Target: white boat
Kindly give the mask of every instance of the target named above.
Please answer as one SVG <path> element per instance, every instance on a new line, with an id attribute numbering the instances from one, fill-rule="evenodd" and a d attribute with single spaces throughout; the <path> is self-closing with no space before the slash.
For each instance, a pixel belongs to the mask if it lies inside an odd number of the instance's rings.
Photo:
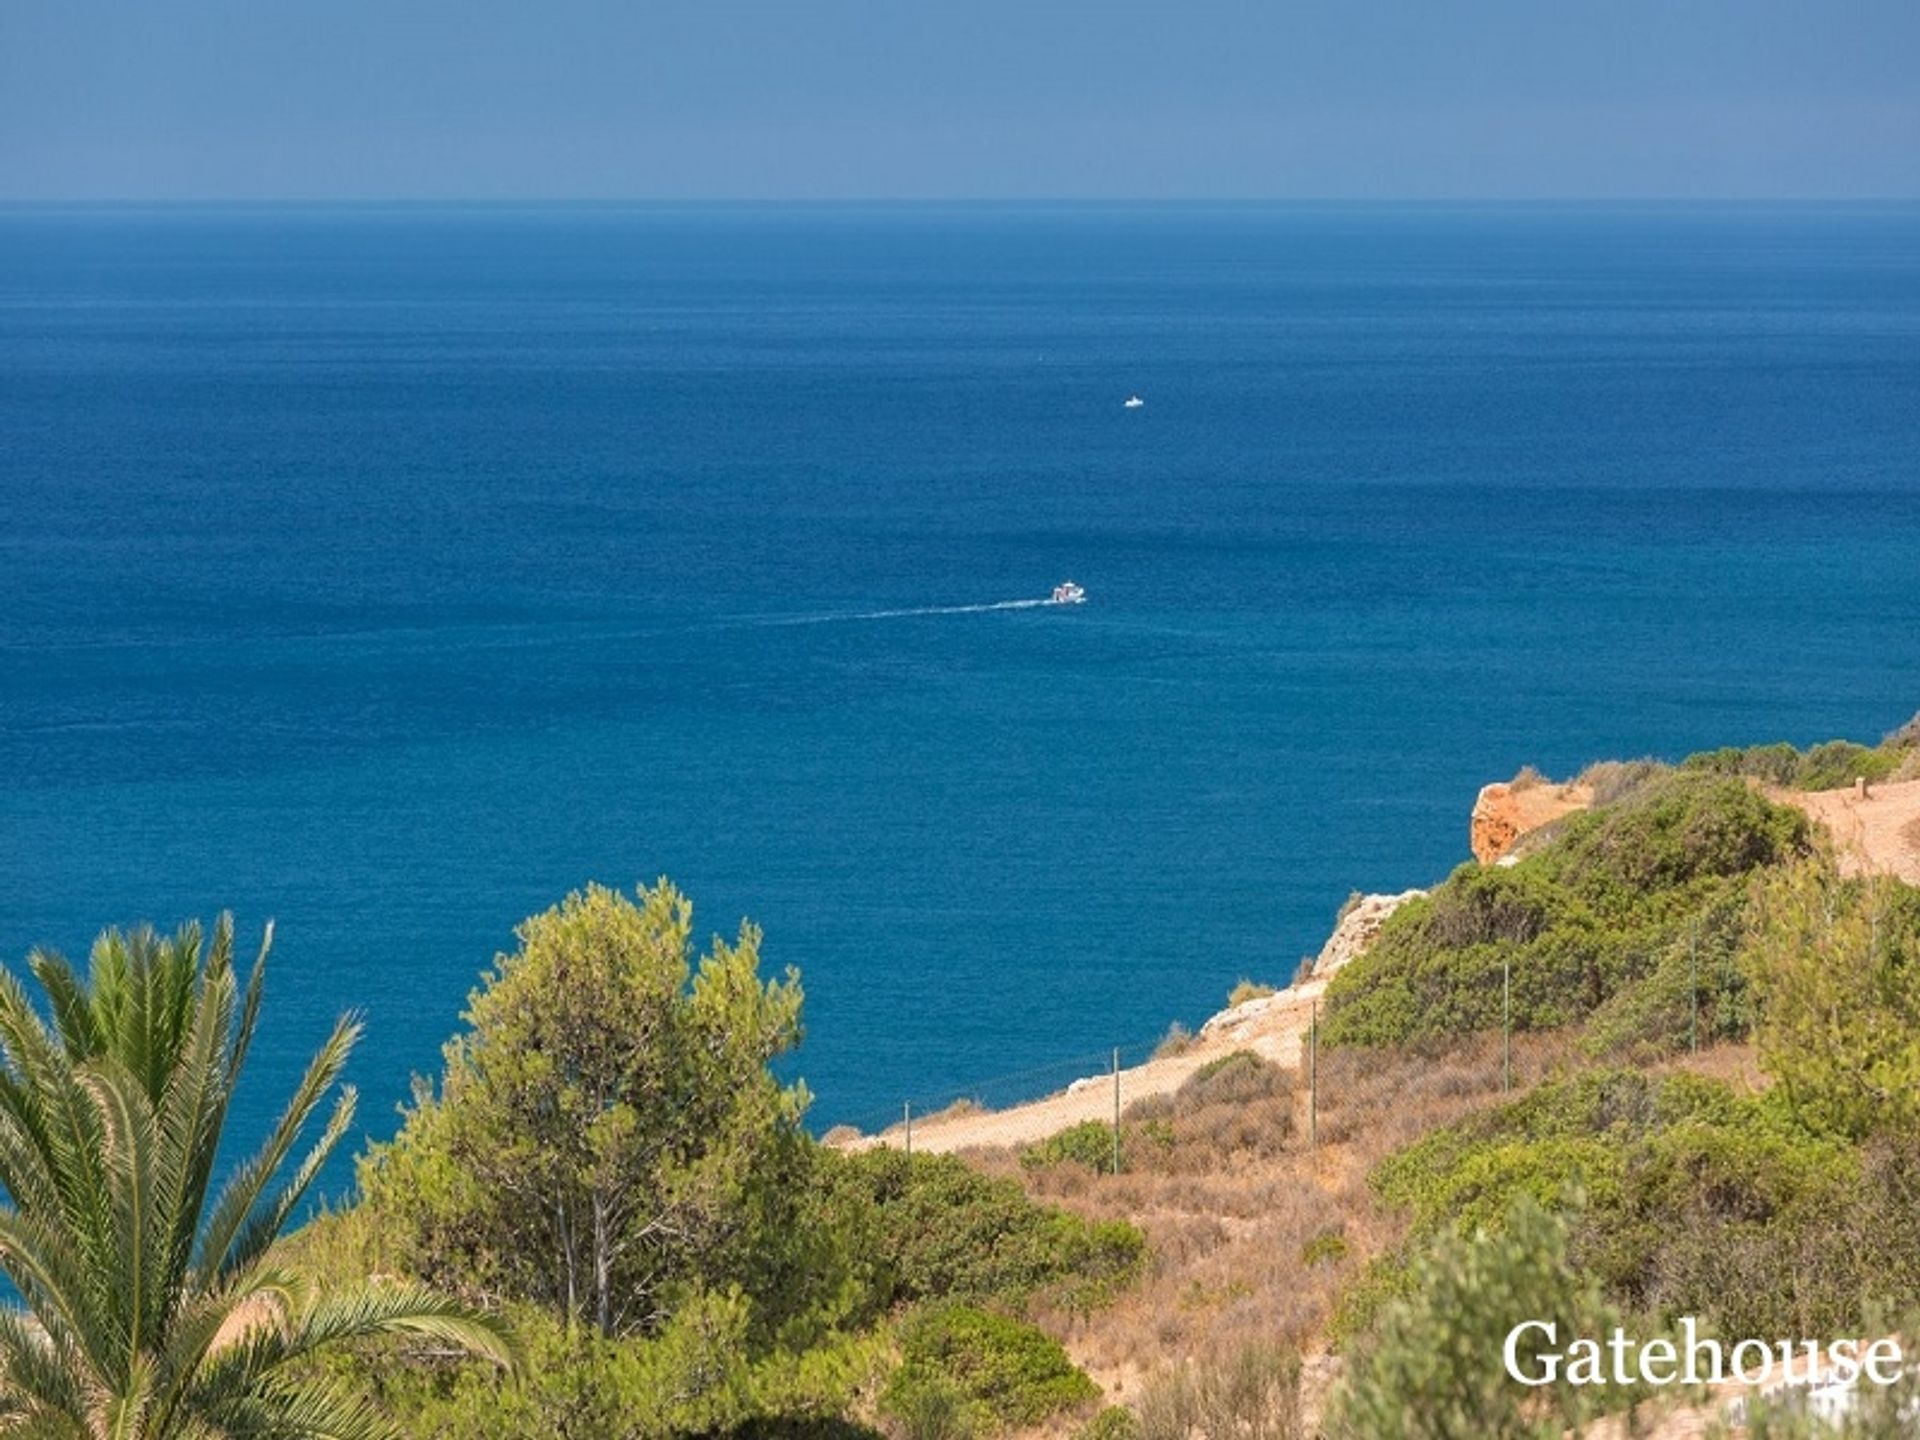
<path id="1" fill-rule="evenodd" d="M 1053 589 L 1050 604 L 1077 604 L 1085 602 L 1086 593 L 1083 587 L 1068 579 Z"/>
<path id="2" fill-rule="evenodd" d="M 1146 405 L 1144 399 L 1136 394 L 1129 397 L 1124 403 L 1124 408 L 1131 409 L 1143 408 Z"/>

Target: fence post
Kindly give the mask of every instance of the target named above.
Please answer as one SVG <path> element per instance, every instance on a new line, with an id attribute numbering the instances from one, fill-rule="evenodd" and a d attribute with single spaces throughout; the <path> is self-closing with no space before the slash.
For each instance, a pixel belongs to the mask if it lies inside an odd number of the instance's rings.
<path id="1" fill-rule="evenodd" d="M 1113 1174 L 1117 1176 L 1121 1169 L 1121 1104 L 1120 1049 L 1116 1046 L 1113 1051 L 1113 1089 L 1114 1109 L 1113 1132 L 1113 1157 L 1112 1164 Z"/>
<path id="2" fill-rule="evenodd" d="M 1309 1147 L 1317 1150 L 1317 1018 L 1318 1006 L 1316 998 L 1311 1007 L 1308 1046 L 1309 1094 Z"/>
<path id="3" fill-rule="evenodd" d="M 912 1119 L 910 1102 L 903 1102 L 903 1112 L 905 1127 L 905 1153 L 910 1158 L 912 1154 Z"/>
<path id="4" fill-rule="evenodd" d="M 1511 962 L 1509 957 L 1503 961 L 1503 1093 L 1510 1093 L 1512 1086 L 1512 1068 L 1511 983 Z"/>
<path id="5" fill-rule="evenodd" d="M 1697 1054 L 1698 1048 L 1699 995 L 1698 982 L 1698 955 L 1699 929 L 1697 921 L 1690 936 L 1690 981 L 1691 1003 L 1690 1036 L 1690 1052 Z"/>

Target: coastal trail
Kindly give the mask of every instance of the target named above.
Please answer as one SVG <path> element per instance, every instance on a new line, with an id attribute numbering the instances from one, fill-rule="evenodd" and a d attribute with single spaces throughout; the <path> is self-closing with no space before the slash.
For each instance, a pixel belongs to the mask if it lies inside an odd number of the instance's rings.
<path id="1" fill-rule="evenodd" d="M 1146 1097 L 1173 1093 L 1204 1065 L 1237 1051 L 1250 1051 L 1285 1069 L 1301 1068 L 1313 1019 L 1329 982 L 1348 962 L 1365 952 L 1395 909 L 1426 892 L 1410 890 L 1401 893 L 1358 896 L 1347 905 L 1306 977 L 1284 989 L 1243 1002 L 1215 1015 L 1177 1051 L 1118 1071 L 1119 1101 L 1122 1108 Z M 999 1110 L 954 1107 L 913 1121 L 910 1141 L 917 1152 L 944 1153 L 984 1147 L 1027 1145 L 1088 1121 L 1112 1123 L 1115 1105 L 1115 1073 L 1111 1071 L 1084 1076 L 1052 1095 Z M 905 1146 L 907 1127 L 896 1124 L 874 1135 L 853 1135 L 835 1143 L 850 1150 Z"/>
<path id="2" fill-rule="evenodd" d="M 1326 988 L 1327 977 L 1318 977 L 1217 1015 L 1181 1051 L 1118 1071 L 1120 1102 L 1123 1107 L 1148 1096 L 1172 1093 L 1205 1064 L 1239 1050 L 1249 1050 L 1285 1068 L 1301 1065 L 1314 1007 Z M 1001 1110 L 963 1109 L 914 1119 L 911 1146 L 916 1153 L 947 1153 L 976 1148 L 1032 1144 L 1088 1120 L 1111 1124 L 1115 1105 L 1115 1076 L 1112 1071 L 1084 1076 L 1056 1094 Z M 904 1146 L 906 1127 L 895 1125 L 876 1135 L 863 1135 L 844 1142 L 849 1150 Z"/>
<path id="3" fill-rule="evenodd" d="M 1768 789 L 1769 799 L 1795 807 L 1826 828 L 1833 836 L 1841 873 L 1848 876 L 1876 873 L 1892 875 L 1910 884 L 1920 884 L 1920 780 L 1869 785 L 1864 799 L 1853 787 L 1811 792 Z"/>

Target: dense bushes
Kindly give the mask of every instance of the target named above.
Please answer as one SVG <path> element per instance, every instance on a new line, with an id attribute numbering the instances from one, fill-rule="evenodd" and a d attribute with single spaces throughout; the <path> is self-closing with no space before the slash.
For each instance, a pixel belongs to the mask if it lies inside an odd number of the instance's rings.
<path id="1" fill-rule="evenodd" d="M 471 1000 L 469 1031 L 447 1046 L 443 1084 L 419 1093 L 398 1138 L 362 1164 L 363 1204 L 314 1226 L 299 1244 L 326 1271 L 424 1273 L 513 1314 L 533 1353 L 525 1380 L 507 1384 L 477 1367 L 363 1356 L 354 1362 L 409 1432 L 463 1440 L 495 1435 L 663 1440 L 700 1435 L 847 1436 L 886 1375 L 897 1328 L 904 1364 L 886 1391 L 891 1422 L 922 1440 L 949 1440 L 1033 1421 L 1098 1393 L 1054 1342 L 1018 1318 L 1031 1304 L 1083 1315 L 1133 1281 L 1145 1266 L 1145 1238 L 1129 1223 L 1087 1220 L 1033 1203 L 1015 1181 L 987 1176 L 950 1157 L 839 1153 L 813 1142 L 799 1126 L 807 1092 L 774 1077 L 768 1064 L 798 1038 L 801 995 L 796 975 L 765 982 L 758 973 L 759 932 L 748 925 L 695 960 L 688 902 L 664 882 L 631 898 L 594 886 L 520 927 L 518 951 L 501 959 Z"/>
<path id="2" fill-rule="evenodd" d="M 603 1337 L 540 1305 L 517 1303 L 508 1307 L 529 1354 L 526 1376 L 509 1385 L 479 1366 L 364 1354 L 353 1365 L 355 1381 L 372 1389 L 408 1432 L 464 1440 L 501 1435 L 649 1440 L 724 1434 L 859 1440 L 860 1427 L 850 1422 L 887 1378 L 896 1337 L 907 1368 L 886 1384 L 884 1411 L 891 1424 L 915 1440 L 966 1440 L 1098 1394 L 1053 1341 L 1015 1317 L 1033 1300 L 1081 1312 L 1106 1301 L 1142 1271 L 1145 1240 L 1130 1224 L 1090 1221 L 1033 1203 L 1014 1182 L 985 1175 L 955 1159 L 883 1150 L 848 1156 L 813 1146 L 799 1167 L 784 1265 L 762 1271 L 750 1290 L 735 1284 L 676 1287 L 671 1316 L 650 1333 Z M 295 1238 L 295 1257 L 325 1273 L 364 1274 L 387 1264 L 394 1246 L 373 1212 L 363 1207 L 322 1218 Z M 768 1313 L 788 1315 L 785 1325 L 769 1328 Z M 808 1297 L 804 1311 L 782 1295 Z"/>
<path id="3" fill-rule="evenodd" d="M 1724 747 L 1691 755 L 1682 764 L 1689 771 L 1748 778 L 1786 789 L 1813 791 L 1846 787 L 1861 777 L 1871 782 L 1920 776 L 1920 713 L 1870 747 L 1846 740 L 1832 740 L 1801 751 L 1784 742 L 1744 747 Z"/>
<path id="4" fill-rule="evenodd" d="M 1723 930 L 1751 872 L 1801 856 L 1809 845 L 1807 820 L 1799 812 L 1769 803 L 1737 779 L 1675 773 L 1650 780 L 1617 804 L 1568 819 L 1554 841 L 1510 867 L 1464 866 L 1427 897 L 1407 903 L 1389 919 L 1371 950 L 1340 973 L 1329 987 L 1324 1043 L 1375 1045 L 1496 1028 L 1503 1018 L 1505 977 L 1510 973 L 1512 1017 L 1516 1030 L 1554 1028 L 1582 1019 L 1671 961 L 1675 947 L 1710 923 Z"/>
<path id="5" fill-rule="evenodd" d="M 1529 1391 L 1508 1380 L 1497 1358 L 1517 1316 L 1554 1323 L 1562 1334 L 1605 1334 L 1617 1317 L 1570 1258 L 1564 1226 L 1528 1198 L 1507 1207 L 1498 1230 L 1447 1237 L 1414 1264 L 1407 1296 L 1386 1307 L 1374 1331 L 1355 1347 L 1327 1429 L 1340 1440 L 1555 1440 L 1591 1414 L 1591 1394 L 1565 1382 Z"/>
<path id="6" fill-rule="evenodd" d="M 512 1306 L 511 1317 L 529 1357 L 524 1375 L 510 1384 L 473 1365 L 451 1365 L 425 1354 L 404 1365 L 363 1357 L 361 1375 L 406 1433 L 455 1440 L 590 1436 L 597 1440 L 661 1440 L 666 1437 L 767 1433 L 812 1428 L 857 1434 L 845 1421 L 859 1390 L 872 1384 L 886 1362 L 885 1347 L 877 1336 L 841 1336 L 803 1351 L 756 1351 L 750 1340 L 751 1314 L 745 1296 L 737 1293 L 688 1296 L 664 1328 L 649 1338 L 611 1338 L 563 1322 L 538 1306 Z"/>
<path id="7" fill-rule="evenodd" d="M 1110 1123 L 1089 1119 L 1022 1148 L 1020 1155 L 1021 1164 L 1029 1170 L 1060 1164 L 1075 1164 L 1095 1172 L 1112 1172 L 1116 1164 L 1115 1130 Z"/>
<path id="8" fill-rule="evenodd" d="M 1708 1318 L 1729 1336 L 1834 1333 L 1856 1320 L 1876 1297 L 1896 1298 L 1920 1282 L 1920 1211 L 1914 1203 L 1920 1170 L 1897 1146 L 1863 1148 L 1806 1129 L 1778 1092 L 1745 1097 L 1718 1083 L 1683 1074 L 1659 1079 L 1631 1071 L 1600 1071 L 1543 1087 L 1517 1101 L 1428 1136 L 1379 1167 L 1373 1181 L 1381 1197 L 1411 1214 L 1413 1254 L 1456 1229 L 1493 1228 L 1520 1198 L 1549 1207 L 1582 1196 L 1571 1222 L 1570 1255 L 1622 1308 L 1667 1320 L 1687 1313 Z"/>
<path id="9" fill-rule="evenodd" d="M 879 1399 L 882 1412 L 902 1423 L 913 1440 L 985 1434 L 1004 1428 L 1032 1426 L 1064 1410 L 1098 1398 L 1098 1387 L 1072 1363 L 1058 1342 L 1030 1324 L 999 1313 L 962 1304 L 949 1303 L 926 1307 L 907 1318 L 898 1331 L 902 1361 Z"/>
<path id="10" fill-rule="evenodd" d="M 1870 781 L 1886 780 L 1899 770 L 1906 757 L 1898 732 L 1880 747 L 1868 747 L 1853 742 L 1836 740 L 1817 745 L 1803 752 L 1784 742 L 1743 748 L 1728 747 L 1689 756 L 1683 764 L 1686 769 L 1713 774 L 1753 778 L 1782 788 L 1812 791 L 1844 787 L 1863 777 Z"/>
<path id="11" fill-rule="evenodd" d="M 1757 1037 L 1763 1061 L 1797 1112 L 1812 1125 L 1857 1137 L 1881 1129 L 1909 1139 L 1920 1136 L 1920 891 L 1889 878 L 1843 881 L 1829 869 L 1809 863 L 1772 876 L 1755 891 L 1755 918 L 1740 957 L 1754 987 L 1761 1017 Z"/>
<path id="12" fill-rule="evenodd" d="M 1075 1309 L 1103 1303 L 1137 1276 L 1145 1261 L 1145 1239 L 1135 1227 L 1118 1221 L 1092 1221 L 1033 1203 L 1015 1181 L 987 1176 L 951 1156 L 905 1155 L 887 1148 L 850 1156 L 833 1156 L 823 1175 L 818 1211 L 835 1215 L 859 1235 L 855 1248 L 867 1258 L 873 1303 L 880 1308 L 944 1298 L 1019 1310 L 1037 1296 Z"/>

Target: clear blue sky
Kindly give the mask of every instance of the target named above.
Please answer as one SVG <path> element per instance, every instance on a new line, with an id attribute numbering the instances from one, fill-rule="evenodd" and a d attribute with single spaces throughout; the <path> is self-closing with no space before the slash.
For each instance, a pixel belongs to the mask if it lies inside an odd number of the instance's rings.
<path id="1" fill-rule="evenodd" d="M 1004 0 L 794 0 L 773 4 L 640 0 L 0 0 L 0 198 L 583 198 L 1920 196 L 1920 0 L 1209 0 L 1151 5 Z"/>

